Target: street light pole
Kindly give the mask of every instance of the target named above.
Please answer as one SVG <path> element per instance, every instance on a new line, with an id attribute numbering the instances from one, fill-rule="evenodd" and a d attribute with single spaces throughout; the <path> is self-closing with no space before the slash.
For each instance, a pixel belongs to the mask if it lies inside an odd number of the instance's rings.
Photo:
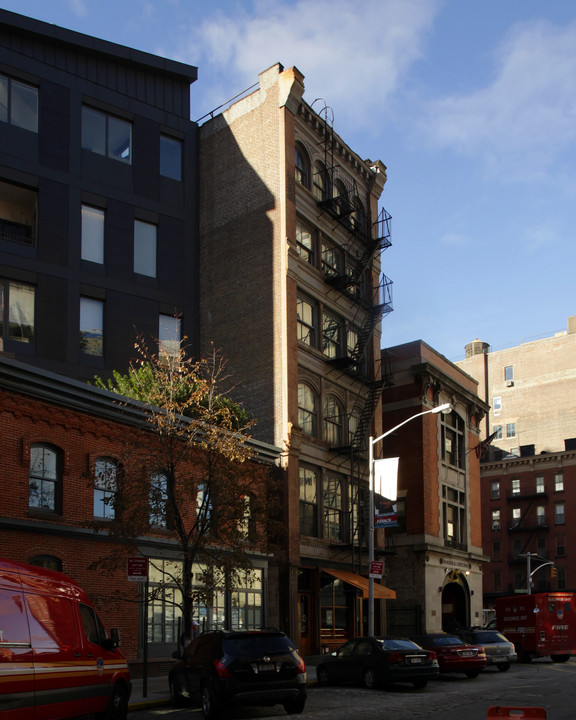
<path id="1" fill-rule="evenodd" d="M 368 543 L 369 565 L 369 587 L 368 610 L 368 635 L 374 637 L 374 579 L 371 575 L 371 570 L 372 564 L 375 558 L 374 535 L 375 530 L 374 526 L 375 506 L 374 477 L 374 445 L 409 422 L 417 418 L 430 413 L 436 414 L 441 412 L 448 413 L 452 410 L 452 406 L 449 402 L 431 409 L 415 414 L 392 428 L 376 438 L 370 436 L 369 441 L 369 522 Z"/>

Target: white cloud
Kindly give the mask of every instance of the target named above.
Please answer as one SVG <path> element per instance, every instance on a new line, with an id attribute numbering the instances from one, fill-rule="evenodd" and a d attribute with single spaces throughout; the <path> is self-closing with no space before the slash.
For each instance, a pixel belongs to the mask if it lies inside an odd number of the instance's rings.
<path id="1" fill-rule="evenodd" d="M 208 95 L 209 85 L 217 75 L 221 85 L 210 89 L 212 98 L 217 104 L 257 82 L 258 74 L 278 61 L 286 67 L 296 65 L 305 76 L 306 97 L 310 103 L 320 95 L 334 111 L 337 127 L 342 127 L 347 119 L 352 119 L 356 125 L 373 125 L 375 116 L 385 114 L 389 100 L 414 62 L 421 57 L 424 39 L 441 4 L 441 0 L 367 0 L 359 5 L 345 0 L 298 0 L 294 2 L 266 2 L 258 0 L 249 11 L 240 11 L 232 17 L 219 13 L 211 16 L 192 29 L 179 55 L 182 60 L 199 66 L 203 93 Z"/>
<path id="2" fill-rule="evenodd" d="M 86 15 L 88 10 L 86 4 L 84 0 L 68 0 L 72 13 L 79 17 L 82 17 Z"/>
<path id="3" fill-rule="evenodd" d="M 426 130 L 440 147 L 450 147 L 464 154 L 479 155 L 487 162 L 490 168 L 514 179 L 530 179 L 547 173 L 552 165 L 568 151 L 573 152 L 576 139 L 576 23 L 560 28 L 546 21 L 533 21 L 516 25 L 497 54 L 497 69 L 493 82 L 488 86 L 467 95 L 447 97 L 432 104 L 425 119 Z"/>

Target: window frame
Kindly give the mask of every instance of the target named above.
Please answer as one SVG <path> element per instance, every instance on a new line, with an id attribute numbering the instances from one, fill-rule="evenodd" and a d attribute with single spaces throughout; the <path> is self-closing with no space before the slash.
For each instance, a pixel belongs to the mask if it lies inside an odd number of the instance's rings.
<path id="1" fill-rule="evenodd" d="M 173 360 L 179 358 L 180 354 L 182 339 L 182 321 L 181 317 L 160 313 L 158 323 L 158 351 L 161 358 Z"/>
<path id="2" fill-rule="evenodd" d="M 82 203 L 81 208 L 81 260 L 96 263 L 102 265 L 104 264 L 106 221 L 106 211 L 93 205 Z"/>
<path id="3" fill-rule="evenodd" d="M 298 142 L 295 145 L 295 177 L 296 183 L 310 190 L 310 174 L 311 176 L 310 168 L 311 166 L 309 156 L 302 143 Z"/>
<path id="4" fill-rule="evenodd" d="M 84 296 L 80 296 L 79 329 L 79 344 L 80 354 L 85 357 L 104 357 L 104 301 L 100 299 Z M 98 323 L 93 328 L 87 327 L 92 318 L 97 319 Z M 87 336 L 92 335 L 92 342 Z"/>
<path id="5" fill-rule="evenodd" d="M 153 278 L 157 278 L 157 260 L 158 244 L 157 240 L 158 228 L 157 224 L 135 218 L 133 226 L 133 269 L 135 274 Z"/>
<path id="6" fill-rule="evenodd" d="M 115 519 L 115 502 L 118 492 L 118 474 L 119 466 L 117 460 L 109 456 L 98 456 L 94 462 L 94 499 L 93 508 L 94 518 L 102 520 L 111 520 Z M 103 506 L 102 514 L 97 513 L 97 507 Z M 104 466 L 104 468 L 100 473 L 99 466 Z"/>
<path id="7" fill-rule="evenodd" d="M 309 383 L 303 382 L 298 383 L 298 423 L 300 428 L 304 434 L 310 437 L 318 437 L 319 395 Z M 312 399 L 312 403 L 304 403 L 303 400 Z"/>
<path id="8" fill-rule="evenodd" d="M 96 108 L 88 104 L 82 104 L 81 145 L 82 149 L 107 158 L 115 160 L 131 167 L 133 155 L 133 125 L 132 121 Z M 115 125 L 120 128 L 122 124 L 128 131 L 128 150 L 127 155 L 112 150 L 112 143 L 116 134 Z M 99 120 L 103 127 L 96 127 L 96 123 L 89 127 L 88 114 L 91 114 L 94 120 Z"/>
<path id="9" fill-rule="evenodd" d="M 165 133 L 160 133 L 159 150 L 159 172 L 161 176 L 178 182 L 182 182 L 182 162 L 184 153 L 183 148 L 184 144 L 182 140 Z M 178 147 L 179 152 L 177 153 L 178 157 L 173 157 L 169 149 Z"/>
<path id="10" fill-rule="evenodd" d="M 51 443 L 37 442 L 30 445 L 29 452 L 30 458 L 28 476 L 29 493 L 28 502 L 28 508 L 34 511 L 47 512 L 55 514 L 61 514 L 62 504 L 62 476 L 63 472 L 62 459 L 62 453 L 61 449 Z M 31 504 L 32 490 L 32 481 L 40 481 L 40 496 L 41 500 L 45 496 L 44 485 L 47 484 L 52 487 L 52 501 L 47 505 L 42 503 L 36 504 Z M 35 464 L 34 456 L 36 450 L 42 450 L 43 457 L 41 462 L 42 468 L 40 472 L 33 472 L 33 468 Z M 46 454 L 53 459 L 53 471 L 46 471 Z"/>
<path id="11" fill-rule="evenodd" d="M 325 441 L 332 447 L 341 447 L 343 444 L 344 428 L 344 413 L 342 404 L 338 398 L 332 393 L 327 393 L 324 399 L 323 406 L 323 436 Z"/>
<path id="12" fill-rule="evenodd" d="M 319 470 L 309 466 L 299 465 L 299 520 L 300 534 L 310 537 L 319 537 L 319 507 L 318 496 L 319 474 Z"/>
<path id="13" fill-rule="evenodd" d="M 0 121 L 23 130 L 37 134 L 39 130 L 39 99 L 40 95 L 38 87 L 8 75 L 0 73 L 0 84 L 5 85 L 6 97 L 6 115 L 0 114 Z M 28 105 L 21 114 L 26 120 L 33 119 L 32 123 L 26 123 L 15 121 L 15 115 L 19 115 L 18 110 L 14 111 L 14 107 L 20 105 L 15 100 L 15 87 L 24 89 L 35 98 L 35 107 Z M 22 100 L 22 105 L 26 104 L 25 100 Z"/>
<path id="14" fill-rule="evenodd" d="M 19 348 L 18 353 L 24 347 L 30 348 L 31 353 L 35 348 L 36 289 L 35 285 L 6 278 L 0 278 L 0 349 Z M 17 306 L 17 301 L 13 296 L 21 291 L 32 296 L 27 298 Z M 17 335 L 12 331 L 12 327 L 20 327 L 22 331 Z M 16 322 L 16 314 L 19 319 L 24 319 L 32 322 Z"/>
<path id="15" fill-rule="evenodd" d="M 318 329 L 318 308 L 315 302 L 298 293 L 297 298 L 296 316 L 297 322 L 297 341 L 311 348 L 317 348 L 318 340 L 317 341 Z M 305 317 L 304 308 L 309 312 L 310 318 Z"/>

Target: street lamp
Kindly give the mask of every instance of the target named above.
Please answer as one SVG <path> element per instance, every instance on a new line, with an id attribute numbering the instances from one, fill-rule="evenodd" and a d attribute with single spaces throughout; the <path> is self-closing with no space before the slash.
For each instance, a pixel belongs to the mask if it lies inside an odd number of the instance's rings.
<path id="1" fill-rule="evenodd" d="M 426 414 L 449 413 L 452 409 L 451 403 L 446 403 L 425 411 L 415 414 L 376 438 L 370 436 L 369 441 L 369 530 L 368 534 L 369 568 L 369 586 L 368 609 L 368 636 L 374 636 L 374 579 L 371 575 L 371 569 L 374 558 L 374 516 L 375 512 L 374 483 L 374 453 L 373 448 L 376 443 L 394 432 L 404 425 L 413 420 Z"/>

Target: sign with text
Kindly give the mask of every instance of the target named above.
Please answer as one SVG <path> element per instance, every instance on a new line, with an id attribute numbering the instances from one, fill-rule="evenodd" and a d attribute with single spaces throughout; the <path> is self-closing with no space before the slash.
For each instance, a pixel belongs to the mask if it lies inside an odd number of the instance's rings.
<path id="1" fill-rule="evenodd" d="M 148 559 L 140 557 L 131 557 L 127 559 L 127 580 L 133 582 L 146 582 L 148 579 Z"/>
<path id="2" fill-rule="evenodd" d="M 384 568 L 384 561 L 371 561 L 370 568 L 369 577 L 374 578 L 380 579 L 382 576 Z"/>

